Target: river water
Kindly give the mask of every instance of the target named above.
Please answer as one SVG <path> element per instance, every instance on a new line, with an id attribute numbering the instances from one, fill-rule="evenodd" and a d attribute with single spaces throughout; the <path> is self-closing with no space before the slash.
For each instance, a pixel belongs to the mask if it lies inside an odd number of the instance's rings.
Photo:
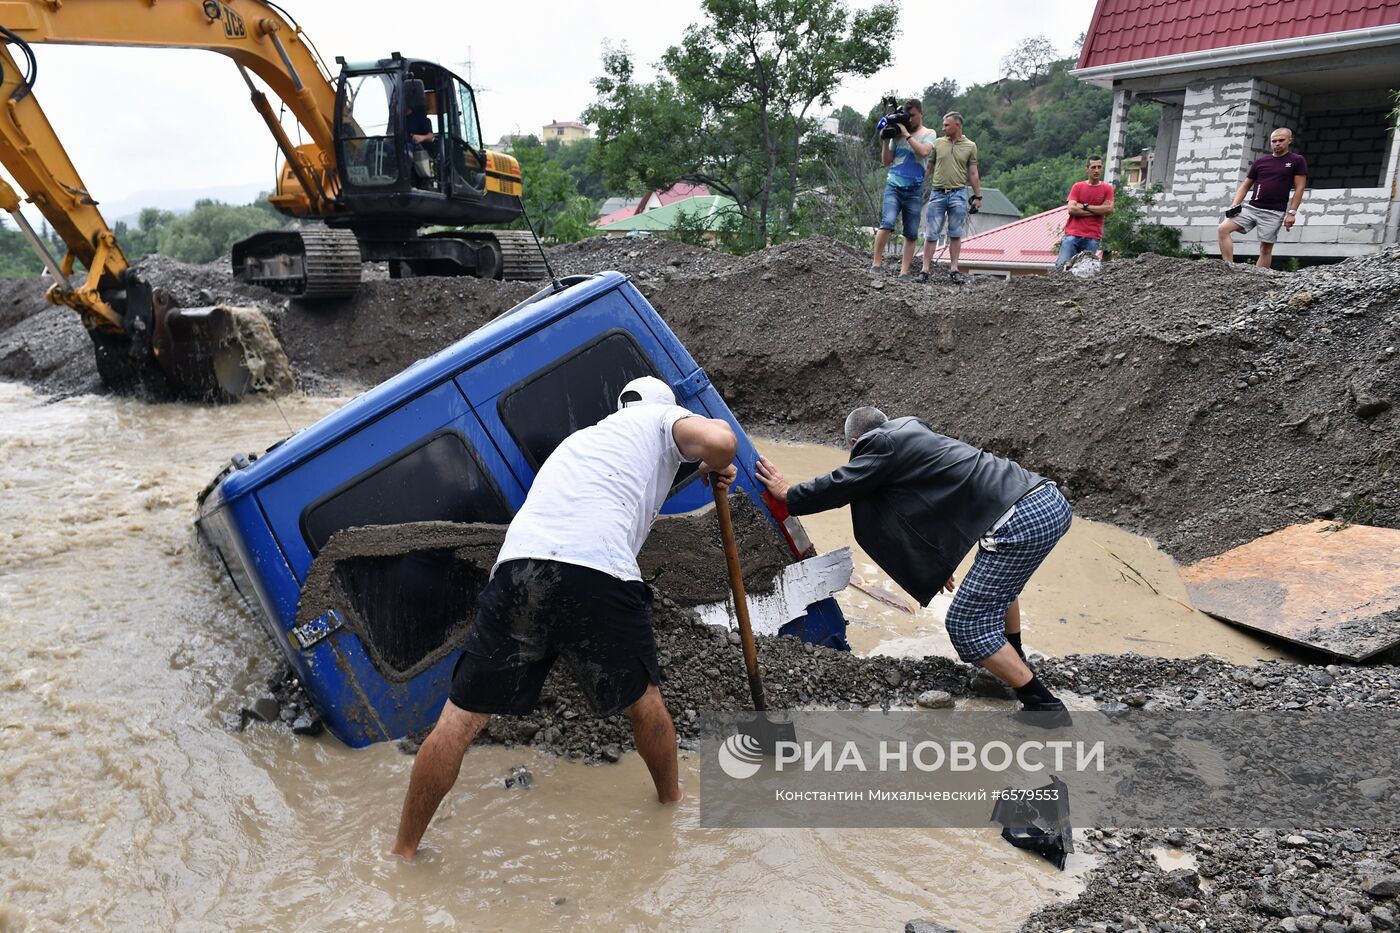
<path id="1" fill-rule="evenodd" d="M 386 856 L 412 761 L 390 744 L 352 751 L 327 736 L 309 739 L 257 724 L 239 733 L 236 714 L 279 667 L 274 650 L 203 551 L 191 524 L 194 496 L 233 452 L 257 451 L 329 412 L 345 400 L 296 397 L 216 408 L 81 396 L 54 402 L 0 382 L 0 787 L 0 931 L 27 929 L 537 929 L 549 923 L 588 928 L 898 929 L 911 917 L 931 917 L 964 930 L 1005 930 L 1039 905 L 1076 894 L 1088 861 L 1076 856 L 1067 874 L 1004 844 L 992 829 L 928 831 L 729 831 L 699 829 L 695 756 L 685 755 L 681 770 L 691 795 L 676 808 L 657 807 L 645 769 L 633 753 L 617 765 L 593 767 L 521 749 L 475 748 L 413 865 Z M 1133 648 L 1156 653 L 1195 653 L 1197 643 L 1237 659 L 1265 654 L 1253 641 L 1203 633 L 1196 618 L 1157 616 L 1163 604 L 1136 604 L 1116 615 L 1113 587 L 1084 582 L 1116 566 L 1078 547 L 1027 593 L 1028 642 L 1048 651 Z M 939 651 L 938 606 L 909 615 L 852 592 L 841 597 L 853 619 L 852 640 L 860 651 Z M 763 445 L 797 479 L 840 461 L 838 450 Z M 840 515 L 807 523 L 823 549 L 850 541 Z M 1114 551 L 1150 579 L 1156 574 L 1126 535 Z M 521 763 L 535 775 L 530 789 L 506 788 L 502 779 Z M 858 570 L 868 587 L 894 588 L 859 554 Z"/>

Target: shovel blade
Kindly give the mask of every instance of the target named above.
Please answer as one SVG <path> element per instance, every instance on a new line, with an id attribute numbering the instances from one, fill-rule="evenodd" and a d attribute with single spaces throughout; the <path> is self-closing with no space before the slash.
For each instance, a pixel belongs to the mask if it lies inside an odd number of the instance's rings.
<path id="1" fill-rule="evenodd" d="M 734 732 L 752 737 L 758 745 L 758 749 L 764 757 L 775 757 L 779 742 L 796 743 L 797 739 L 794 725 L 790 720 L 778 717 L 766 712 L 760 712 L 752 719 L 747 719 L 736 722 Z"/>

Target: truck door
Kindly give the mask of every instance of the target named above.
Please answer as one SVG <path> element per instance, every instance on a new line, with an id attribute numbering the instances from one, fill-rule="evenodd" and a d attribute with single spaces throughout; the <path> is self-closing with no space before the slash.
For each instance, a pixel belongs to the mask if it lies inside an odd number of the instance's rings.
<path id="1" fill-rule="evenodd" d="M 616 410 L 616 398 L 629 380 L 651 374 L 675 387 L 685 374 L 617 289 L 606 292 L 537 331 L 531 333 L 459 376 L 457 383 L 517 480 L 521 499 L 549 454 L 572 432 L 598 422 Z M 675 491 L 689 492 L 696 474 L 695 464 L 682 464 L 664 512 L 684 512 L 703 504 L 703 497 L 692 503 L 677 497 Z M 678 391 L 678 403 L 702 414 L 693 404 Z"/>

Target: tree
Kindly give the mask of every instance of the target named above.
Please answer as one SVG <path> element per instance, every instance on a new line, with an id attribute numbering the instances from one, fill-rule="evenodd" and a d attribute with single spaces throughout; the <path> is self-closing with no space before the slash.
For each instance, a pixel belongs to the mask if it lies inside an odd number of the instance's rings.
<path id="1" fill-rule="evenodd" d="M 0 278 L 19 278 L 38 274 L 42 270 L 43 266 L 24 234 L 17 229 L 11 229 L 0 214 Z"/>
<path id="2" fill-rule="evenodd" d="M 550 148 L 532 135 L 516 140 L 511 153 L 519 161 L 522 175 L 523 201 L 526 215 L 540 239 L 556 243 L 571 242 L 593 235 L 591 201 L 579 194 L 573 178 L 551 155 Z M 513 228 L 526 229 L 525 218 L 510 224 Z"/>
<path id="3" fill-rule="evenodd" d="M 832 112 L 831 116 L 837 120 L 839 133 L 850 136 L 860 136 L 864 134 L 866 125 L 866 117 L 848 105 L 843 105 L 840 109 Z"/>
<path id="4" fill-rule="evenodd" d="M 1199 246 L 1181 247 L 1181 229 L 1145 220 L 1145 212 L 1161 189 L 1159 185 L 1136 191 L 1129 189 L 1116 193 L 1114 212 L 1106 217 L 1102 245 L 1105 259 L 1127 258 L 1145 253 L 1154 253 L 1159 255 L 1198 258 L 1203 254 Z"/>
<path id="5" fill-rule="evenodd" d="M 227 253 L 234 243 L 258 232 L 283 226 L 287 219 L 272 210 L 263 196 L 257 203 L 246 205 L 229 205 L 213 200 L 198 200 L 191 211 L 182 215 L 149 206 L 140 212 L 135 230 L 119 222 L 113 231 L 125 254 L 132 260 L 151 253 L 157 253 L 191 263 L 208 263 Z"/>
<path id="6" fill-rule="evenodd" d="M 1038 78 L 1049 74 L 1051 65 L 1056 61 L 1057 54 L 1053 46 L 1045 36 L 1040 35 L 1022 40 L 1001 60 L 1001 72 L 1004 77 L 1025 81 L 1031 88 L 1035 88 Z"/>
<path id="7" fill-rule="evenodd" d="M 945 77 L 935 84 L 931 84 L 924 89 L 922 96 L 925 125 L 940 129 L 943 115 L 956 109 L 955 104 L 958 94 L 958 83 L 953 79 Z"/>
<path id="8" fill-rule="evenodd" d="M 867 10 L 852 13 L 841 0 L 703 0 L 705 21 L 688 27 L 680 43 L 664 53 L 656 82 L 639 84 L 627 49 L 604 49 L 604 74 L 593 82 L 599 96 L 584 117 L 599 127 L 596 155 L 608 186 L 638 190 L 664 187 L 679 181 L 701 183 L 736 200 L 752 247 L 789 235 L 799 176 L 816 106 L 829 106 L 831 95 L 845 76 L 869 76 L 890 61 L 889 41 L 897 32 L 898 11 L 893 0 L 884 0 Z"/>

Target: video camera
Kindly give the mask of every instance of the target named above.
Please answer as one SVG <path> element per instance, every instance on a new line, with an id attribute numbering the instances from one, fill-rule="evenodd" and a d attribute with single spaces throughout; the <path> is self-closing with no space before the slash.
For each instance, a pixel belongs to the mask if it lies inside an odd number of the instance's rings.
<path id="1" fill-rule="evenodd" d="M 897 98 L 891 96 L 883 97 L 881 106 L 885 113 L 877 123 L 880 139 L 895 139 L 901 137 L 899 126 L 903 126 L 907 129 L 912 130 L 911 121 L 912 117 L 908 110 L 899 104 Z"/>

